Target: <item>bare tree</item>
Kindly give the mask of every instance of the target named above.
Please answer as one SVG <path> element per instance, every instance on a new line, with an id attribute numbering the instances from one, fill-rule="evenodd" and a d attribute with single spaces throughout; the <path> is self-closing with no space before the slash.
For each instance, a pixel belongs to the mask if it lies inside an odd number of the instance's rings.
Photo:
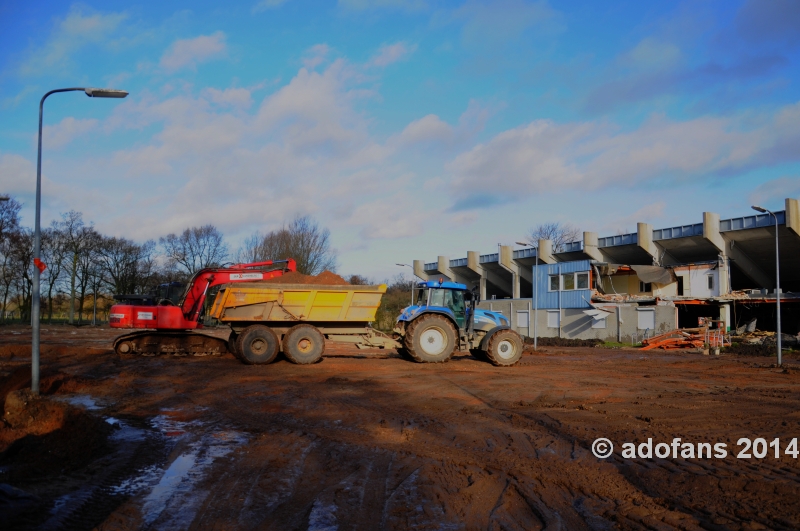
<path id="1" fill-rule="evenodd" d="M 2 305 L 2 314 L 0 314 L 0 321 L 5 321 L 5 317 L 8 299 L 11 289 L 13 283 L 17 274 L 13 262 L 13 256 L 11 242 L 11 236 L 19 230 L 19 212 L 22 206 L 15 199 L 11 198 L 5 201 L 0 201 L 0 286 L 3 292 Z"/>
<path id="2" fill-rule="evenodd" d="M 570 243 L 579 239 L 581 231 L 576 227 L 568 223 L 546 223 L 538 225 L 530 230 L 526 238 L 529 243 L 534 247 L 538 247 L 538 239 L 548 239 L 552 241 L 553 252 L 561 252 L 567 243 Z"/>
<path id="3" fill-rule="evenodd" d="M 79 324 L 82 324 L 84 306 L 86 301 L 86 295 L 92 283 L 92 280 L 100 274 L 100 268 L 96 260 L 96 252 L 102 241 L 102 236 L 92 228 L 89 228 L 86 233 L 83 248 L 78 260 L 77 277 L 79 289 L 78 300 L 79 315 L 78 320 Z"/>
<path id="4" fill-rule="evenodd" d="M 13 198 L 10 198 L 4 201 L 0 201 L 0 241 L 9 233 L 16 231 L 19 227 L 19 212 L 21 208 L 21 204 Z"/>
<path id="5" fill-rule="evenodd" d="M 97 233 L 92 226 L 86 226 L 82 218 L 82 213 L 73 210 L 61 215 L 62 220 L 55 223 L 55 228 L 61 232 L 66 250 L 68 263 L 67 267 L 70 272 L 70 283 L 69 288 L 70 294 L 69 323 L 74 324 L 74 316 L 76 292 L 76 284 L 80 261 L 83 254 L 89 252 L 88 247 Z"/>
<path id="6" fill-rule="evenodd" d="M 347 282 L 352 285 L 372 285 L 375 283 L 367 277 L 358 274 L 354 274 L 347 277 Z"/>
<path id="7" fill-rule="evenodd" d="M 9 234 L 10 269 L 13 273 L 12 282 L 16 291 L 16 299 L 22 320 L 30 318 L 32 297 L 33 271 L 33 231 L 27 228 L 22 228 Z"/>
<path id="8" fill-rule="evenodd" d="M 134 294 L 146 292 L 150 278 L 156 268 L 154 256 L 155 250 L 155 242 L 150 240 L 140 245 L 124 238 L 104 237 L 96 250 L 95 259 L 100 267 L 103 281 L 114 294 Z"/>
<path id="9" fill-rule="evenodd" d="M 278 260 L 289 258 L 295 259 L 298 271 L 308 275 L 316 275 L 326 270 L 335 271 L 337 254 L 336 250 L 330 247 L 330 231 L 326 228 L 321 228 L 317 222 L 309 216 L 298 216 L 289 224 L 278 230 L 270 232 L 263 236 L 256 232 L 246 240 L 244 245 L 238 252 L 237 257 L 242 261 L 255 261 Z"/>
<path id="10" fill-rule="evenodd" d="M 222 234 L 212 225 L 206 225 L 201 227 L 192 227 L 187 229 L 179 236 L 173 233 L 167 235 L 159 240 L 171 265 L 175 265 L 190 275 L 203 268 L 219 266 L 227 256 L 227 247 L 223 240 Z"/>
<path id="11" fill-rule="evenodd" d="M 42 273 L 42 282 L 47 294 L 47 302 L 48 322 L 52 322 L 53 308 L 54 300 L 53 293 L 56 286 L 62 279 L 67 260 L 67 240 L 64 233 L 58 228 L 58 224 L 54 221 L 49 228 L 44 230 L 42 233 L 41 253 L 43 262 L 47 265 L 47 269 Z"/>

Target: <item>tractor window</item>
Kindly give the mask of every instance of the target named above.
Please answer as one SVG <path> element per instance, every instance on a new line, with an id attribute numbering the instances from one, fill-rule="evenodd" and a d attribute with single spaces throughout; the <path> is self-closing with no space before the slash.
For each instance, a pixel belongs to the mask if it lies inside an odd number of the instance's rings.
<path id="1" fill-rule="evenodd" d="M 460 291 L 451 291 L 452 295 L 451 300 L 452 301 L 450 307 L 456 315 L 465 313 L 464 292 Z"/>
<path id="2" fill-rule="evenodd" d="M 417 290 L 417 297 L 415 303 L 417 305 L 421 305 L 423 306 L 427 304 L 428 293 L 428 289 L 421 289 Z"/>
<path id="3" fill-rule="evenodd" d="M 432 289 L 429 304 L 431 306 L 438 306 L 442 307 L 446 306 L 445 298 L 445 294 L 451 290 L 436 289 Z"/>

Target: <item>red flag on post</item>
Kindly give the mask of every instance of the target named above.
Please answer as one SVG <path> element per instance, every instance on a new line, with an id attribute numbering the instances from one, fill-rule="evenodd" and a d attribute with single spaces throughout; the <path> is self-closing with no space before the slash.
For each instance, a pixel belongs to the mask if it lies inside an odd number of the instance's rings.
<path id="1" fill-rule="evenodd" d="M 40 273 L 43 273 L 47 267 L 47 265 L 42 261 L 38 258 L 34 258 L 33 262 L 35 266 L 39 269 Z"/>

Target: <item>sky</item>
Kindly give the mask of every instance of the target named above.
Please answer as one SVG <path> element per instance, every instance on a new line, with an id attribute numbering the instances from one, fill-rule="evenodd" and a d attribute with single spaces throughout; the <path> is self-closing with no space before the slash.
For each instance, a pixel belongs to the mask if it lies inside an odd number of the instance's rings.
<path id="1" fill-rule="evenodd" d="M 252 233 L 275 230 L 298 215 L 310 215 L 329 230 L 339 258 L 339 272 L 383 279 L 408 271 L 395 263 L 465 257 L 468 250 L 495 253 L 498 244 L 512 245 L 541 223 L 562 222 L 605 236 L 635 231 L 637 221 L 661 228 L 702 222 L 702 211 L 718 212 L 723 218 L 751 215 L 750 204 L 782 211 L 785 197 L 800 197 L 800 4 L 797 0 L 651 1 L 505 1 L 349 0 L 318 2 L 295 0 L 206 1 L 0 2 L 0 191 L 23 202 L 23 223 L 33 227 L 39 100 L 48 90 L 65 87 L 107 87 L 129 91 L 127 99 L 93 99 L 79 92 L 50 95 L 44 111 L 42 224 L 69 210 L 80 211 L 100 232 L 141 242 L 194 226 L 215 224 L 234 250 Z"/>

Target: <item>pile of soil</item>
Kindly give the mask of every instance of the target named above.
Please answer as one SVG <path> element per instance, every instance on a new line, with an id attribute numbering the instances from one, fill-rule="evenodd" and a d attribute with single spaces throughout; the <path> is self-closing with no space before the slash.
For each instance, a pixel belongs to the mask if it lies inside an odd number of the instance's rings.
<path id="1" fill-rule="evenodd" d="M 749 356 L 776 356 L 776 342 L 770 343 L 763 343 L 759 344 L 749 343 L 734 343 L 731 347 L 726 347 L 721 351 L 726 354 L 731 354 Z"/>
<path id="2" fill-rule="evenodd" d="M 4 425 L 0 432 L 0 466 L 8 467 L 3 480 L 19 485 L 57 470 L 65 471 L 79 469 L 108 450 L 107 437 L 114 427 L 100 419 L 88 414 L 83 410 L 41 395 L 33 395 L 28 388 L 8 393 L 5 398 Z"/>
<path id="3" fill-rule="evenodd" d="M 343 277 L 329 271 L 324 271 L 316 276 L 303 274 L 298 272 L 290 272 L 283 275 L 264 281 L 269 283 L 290 284 L 304 284 L 327 285 L 350 285 Z"/>
<path id="4" fill-rule="evenodd" d="M 554 337 L 538 337 L 537 346 L 573 347 L 593 347 L 603 343 L 602 339 L 570 339 Z M 525 344 L 533 345 L 534 339 L 526 336 L 525 340 Z"/>

